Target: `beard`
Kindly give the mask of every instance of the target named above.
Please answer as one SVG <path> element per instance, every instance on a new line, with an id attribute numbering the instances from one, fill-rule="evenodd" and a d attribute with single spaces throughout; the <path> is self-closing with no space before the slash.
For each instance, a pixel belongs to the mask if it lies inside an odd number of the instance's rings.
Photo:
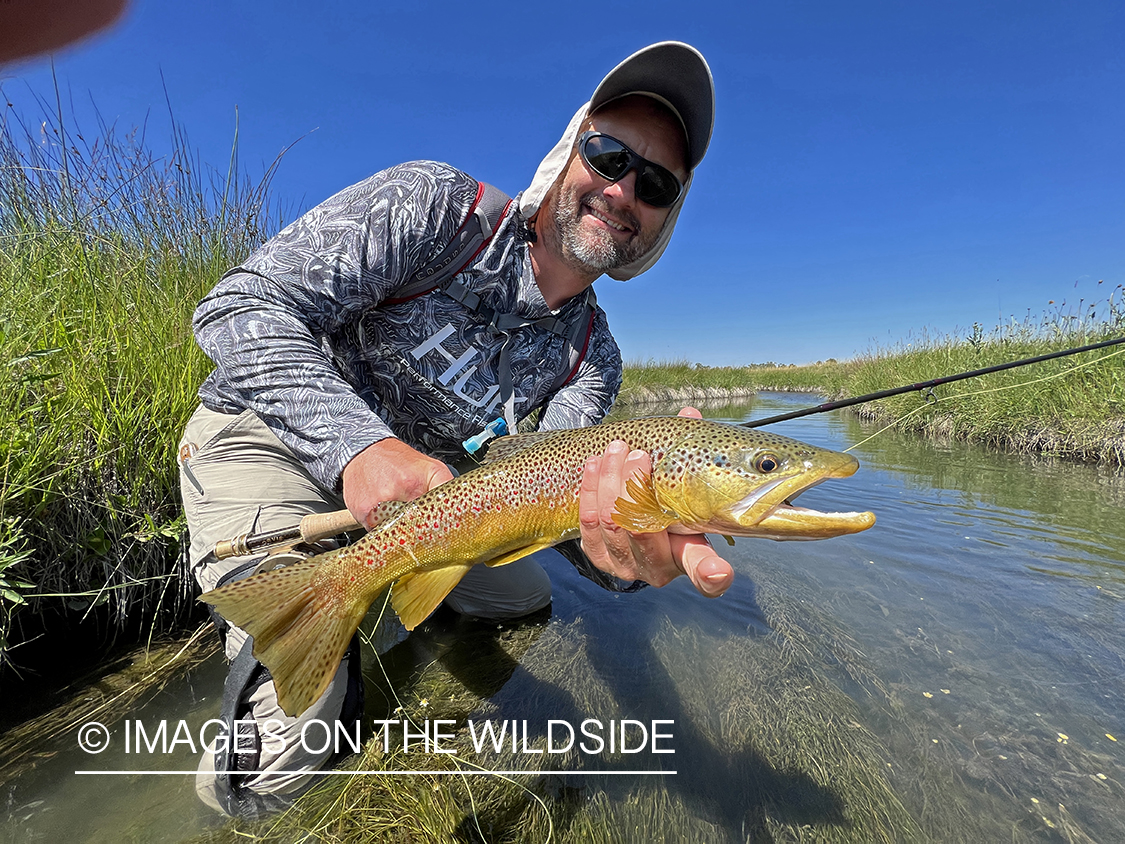
<path id="1" fill-rule="evenodd" d="M 633 230 L 628 240 L 620 241 L 608 231 L 584 227 L 581 220 L 583 204 L 609 216 L 610 210 L 605 200 L 593 192 L 579 198 L 576 191 L 564 189 L 557 198 L 553 219 L 555 234 L 563 258 L 569 266 L 579 271 L 601 274 L 630 264 L 642 257 L 653 247 L 661 230 L 643 232 L 638 221 L 632 215 L 614 212 L 613 216 L 620 218 Z"/>

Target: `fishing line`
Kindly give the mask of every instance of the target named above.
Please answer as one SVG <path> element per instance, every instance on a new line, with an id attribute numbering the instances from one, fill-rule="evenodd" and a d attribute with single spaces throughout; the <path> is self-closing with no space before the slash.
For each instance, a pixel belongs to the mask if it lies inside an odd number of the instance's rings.
<path id="1" fill-rule="evenodd" d="M 457 766 L 457 771 L 470 800 L 474 825 L 483 841 L 489 840 L 480 826 L 476 800 L 468 778 L 460 767 L 461 764 L 483 772 L 490 769 L 465 759 L 455 753 L 449 755 L 449 759 Z M 359 634 L 371 649 L 380 670 L 394 700 L 398 705 L 395 712 L 399 714 L 419 731 L 424 732 L 407 710 L 388 674 L 371 637 L 361 629 Z M 549 809 L 544 800 L 525 785 L 504 774 L 492 772 L 492 775 L 508 782 L 524 792 L 539 804 L 543 810 L 548 824 L 547 838 L 543 844 L 549 844 L 553 839 L 553 820 Z M 392 590 L 387 589 L 374 626 L 378 628 L 385 616 Z M 427 668 L 438 662 L 436 658 L 426 666 Z M 539 773 L 530 770 L 529 774 Z"/>
<path id="2" fill-rule="evenodd" d="M 1084 363 L 1077 364 L 1065 370 L 1045 376 L 1016 384 L 1002 386 L 947 396 L 938 396 L 931 394 L 923 404 L 892 421 L 862 440 L 843 450 L 847 452 L 862 445 L 913 416 L 943 401 L 1005 391 L 1045 382 L 1068 375 L 1076 371 L 1105 361 L 1125 353 L 1125 348 Z"/>
<path id="3" fill-rule="evenodd" d="M 30 593 L 20 594 L 25 598 L 63 598 L 98 597 L 105 593 L 129 588 L 138 584 L 152 581 L 172 579 L 175 575 L 171 574 L 165 574 L 133 579 L 126 583 L 114 585 L 105 585 L 96 589 L 82 592 L 66 593 Z"/>

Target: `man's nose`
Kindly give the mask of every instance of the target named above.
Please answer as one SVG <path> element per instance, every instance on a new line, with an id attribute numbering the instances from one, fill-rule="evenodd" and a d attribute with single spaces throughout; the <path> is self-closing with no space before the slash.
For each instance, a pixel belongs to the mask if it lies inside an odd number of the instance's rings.
<path id="1" fill-rule="evenodd" d="M 631 206 L 635 201 L 635 193 L 636 169 L 628 171 L 625 176 L 615 182 L 610 183 L 603 191 L 604 195 L 616 197 L 620 205 Z"/>

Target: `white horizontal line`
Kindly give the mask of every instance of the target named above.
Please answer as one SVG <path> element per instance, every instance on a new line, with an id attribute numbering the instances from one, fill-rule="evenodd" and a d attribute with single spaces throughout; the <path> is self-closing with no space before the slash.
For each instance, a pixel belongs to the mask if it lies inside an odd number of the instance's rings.
<path id="1" fill-rule="evenodd" d="M 551 775 L 574 776 L 609 775 L 665 776 L 677 774 L 677 771 L 653 770 L 620 771 L 614 770 L 582 771 L 538 770 L 517 770 L 505 771 L 468 769 L 466 770 L 414 770 L 392 771 L 381 770 L 361 771 L 285 771 L 250 772 L 246 771 L 231 771 L 215 772 L 231 775 L 243 775 L 254 774 L 262 776 L 275 775 L 353 776 L 364 775 L 471 775 Z M 153 771 L 139 770 L 76 770 L 75 775 L 197 775 L 198 770 L 157 770 Z"/>

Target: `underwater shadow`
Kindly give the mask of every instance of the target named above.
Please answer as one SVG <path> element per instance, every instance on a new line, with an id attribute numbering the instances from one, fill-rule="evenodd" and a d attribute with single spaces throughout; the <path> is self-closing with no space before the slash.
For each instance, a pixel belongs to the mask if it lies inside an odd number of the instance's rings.
<path id="1" fill-rule="evenodd" d="M 629 624 L 604 616 L 585 616 L 582 622 L 589 630 L 587 659 L 632 718 L 647 723 L 653 720 L 674 720 L 675 739 L 675 775 L 664 779 L 667 790 L 694 808 L 700 818 L 725 830 L 731 840 L 772 841 L 766 823 L 767 814 L 777 822 L 795 825 L 849 825 L 841 797 L 803 772 L 778 770 L 753 747 L 726 748 L 716 744 L 714 738 L 701 729 L 700 713 L 689 711 L 653 645 L 659 623 L 669 620 L 676 629 L 688 623 L 698 629 L 698 618 L 677 619 L 680 602 L 670 602 L 666 612 L 629 612 Z M 753 627 L 734 630 L 717 617 L 710 628 L 698 631 L 716 642 L 729 635 L 761 634 Z M 619 797 L 630 788 L 620 777 L 607 777 L 603 789 Z M 632 670 L 623 670 L 620 653 L 631 653 Z M 757 618 L 763 617 L 754 600 Z"/>
<path id="2" fill-rule="evenodd" d="M 771 632 L 755 596 L 755 585 L 741 577 L 737 608 L 723 613 L 704 613 L 704 630 L 698 601 L 652 589 L 629 595 L 608 595 L 570 571 L 555 590 L 555 621 L 569 626 L 587 643 L 581 654 L 616 703 L 615 719 L 627 718 L 648 725 L 655 721 L 674 723 L 661 729 L 674 735 L 660 746 L 673 748 L 676 753 L 659 756 L 646 752 L 631 757 L 573 753 L 558 758 L 571 771 L 606 771 L 606 776 L 545 774 L 529 786 L 549 804 L 556 834 L 563 835 L 594 796 L 601 793 L 618 802 L 659 781 L 671 797 L 678 797 L 697 817 L 731 841 L 771 842 L 766 817 L 783 824 L 850 826 L 841 797 L 803 772 L 778 769 L 752 746 L 722 747 L 699 723 L 707 715 L 688 708 L 652 643 L 664 625 L 693 629 L 711 641 L 763 636 Z M 578 725 L 588 718 L 599 717 L 570 692 L 515 666 L 510 684 L 489 696 L 504 717 L 524 719 L 541 746 L 546 736 L 543 727 L 550 718 Z M 468 817 L 458 828 L 459 839 L 480 841 L 476 824 L 502 836 L 515 834 L 528 805 L 524 799 L 504 805 L 483 807 L 476 820 Z M 496 673 L 477 653 L 460 668 L 466 678 L 478 670 Z M 612 772 L 651 769 L 653 774 L 623 775 Z"/>

